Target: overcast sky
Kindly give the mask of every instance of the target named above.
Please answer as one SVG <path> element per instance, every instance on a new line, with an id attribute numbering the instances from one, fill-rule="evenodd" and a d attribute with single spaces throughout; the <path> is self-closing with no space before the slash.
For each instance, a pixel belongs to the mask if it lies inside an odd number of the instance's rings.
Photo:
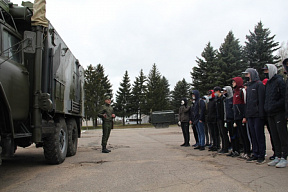
<path id="1" fill-rule="evenodd" d="M 214 49 L 218 49 L 231 29 L 237 39 L 244 45 L 246 35 L 253 31 L 256 24 L 261 20 L 265 28 L 269 28 L 272 35 L 276 35 L 275 40 L 279 42 L 287 42 L 288 26 L 288 0 L 168 0 L 63 0 L 46 0 L 47 17 L 83 67 L 86 69 L 89 64 L 95 66 L 100 63 L 104 66 L 105 72 L 113 85 L 113 93 L 117 91 L 124 74 L 127 69 L 132 84 L 142 68 L 146 77 L 155 62 L 161 74 L 167 78 L 172 90 L 177 82 L 185 78 L 187 82 L 191 82 L 190 71 L 196 64 L 196 56 L 200 57 L 205 46 L 210 41 Z M 20 0 L 10 0 L 15 3 L 21 4 Z"/>

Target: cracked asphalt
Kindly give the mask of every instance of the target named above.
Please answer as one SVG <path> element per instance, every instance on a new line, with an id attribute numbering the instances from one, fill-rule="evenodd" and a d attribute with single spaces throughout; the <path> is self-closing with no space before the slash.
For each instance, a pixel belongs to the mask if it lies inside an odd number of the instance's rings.
<path id="1" fill-rule="evenodd" d="M 227 157 L 213 152 L 195 150 L 191 147 L 179 147 L 183 142 L 182 130 L 177 126 L 160 129 L 150 128 L 128 129 L 116 129 L 112 130 L 108 148 L 113 152 L 106 154 L 101 153 L 101 130 L 94 130 L 84 131 L 79 141 L 77 155 L 67 158 L 63 164 L 57 165 L 49 165 L 45 164 L 43 149 L 32 146 L 25 148 L 18 148 L 14 157 L 10 159 L 5 159 L 0 167 L 0 192 L 47 191 L 69 191 L 74 192 L 79 191 L 84 192 L 89 191 L 115 191 L 119 192 L 140 191 L 178 191 L 275 191 L 288 191 L 288 168 L 282 168 L 269 167 L 266 163 L 262 165 L 257 165 L 254 163 L 247 163 L 237 158 Z M 268 134 L 266 134 L 267 152 L 266 162 L 272 154 L 271 147 Z M 191 132 L 192 145 L 193 143 L 193 136 Z"/>

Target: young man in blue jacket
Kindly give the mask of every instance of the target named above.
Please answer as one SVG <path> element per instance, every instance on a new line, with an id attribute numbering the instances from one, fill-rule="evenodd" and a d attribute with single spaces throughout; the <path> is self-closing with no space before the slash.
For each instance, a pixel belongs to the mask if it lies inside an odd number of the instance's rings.
<path id="1" fill-rule="evenodd" d="M 199 143 L 199 146 L 198 146 L 193 149 L 205 150 L 205 135 L 204 128 L 205 116 L 206 106 L 205 102 L 201 99 L 200 94 L 198 90 L 193 90 L 192 93 L 192 98 L 195 102 L 194 103 L 193 111 L 191 111 L 191 114 L 194 114 L 190 116 L 190 124 L 191 124 L 195 125 L 197 130 Z"/>
<path id="2" fill-rule="evenodd" d="M 267 112 L 269 127 L 270 125 L 270 132 L 274 143 L 275 159 L 267 164 L 270 166 L 275 166 L 278 168 L 285 168 L 287 164 L 288 146 L 288 138 L 287 125 L 285 117 L 285 83 L 282 76 L 277 75 L 277 67 L 273 64 L 266 64 L 263 69 L 265 75 L 268 79 L 266 86 L 265 97 L 265 102 L 264 107 L 266 114 Z"/>

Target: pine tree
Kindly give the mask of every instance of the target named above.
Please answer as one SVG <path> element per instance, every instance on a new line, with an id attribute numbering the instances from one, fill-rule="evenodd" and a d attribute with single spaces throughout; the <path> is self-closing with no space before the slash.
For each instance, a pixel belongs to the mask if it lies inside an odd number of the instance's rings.
<path id="1" fill-rule="evenodd" d="M 147 103 L 145 106 L 145 111 L 146 113 L 150 113 L 153 111 L 165 110 L 169 106 L 166 106 L 166 101 L 163 103 L 163 98 L 166 98 L 164 99 L 165 101 L 167 97 L 167 92 L 169 92 L 169 88 L 167 91 L 167 86 L 168 82 L 166 78 L 163 79 L 157 68 L 155 63 L 154 63 L 149 73 L 147 87 L 147 95 L 146 97 Z"/>
<path id="2" fill-rule="evenodd" d="M 131 101 L 132 103 L 131 91 L 130 78 L 129 78 L 127 70 L 126 70 L 121 83 L 119 89 L 116 94 L 116 102 L 114 106 L 115 114 L 120 117 L 122 117 L 122 122 L 124 126 L 125 124 L 125 117 L 127 117 L 131 115 L 132 114 Z"/>
<path id="3" fill-rule="evenodd" d="M 85 97 L 85 102 L 84 106 L 85 110 L 85 120 L 92 119 L 93 123 L 93 127 L 95 118 L 97 118 L 97 111 L 95 111 L 95 100 L 93 96 L 95 95 L 94 88 L 95 77 L 96 75 L 95 70 L 92 65 L 89 65 L 85 71 L 85 81 L 84 85 Z"/>
<path id="4" fill-rule="evenodd" d="M 244 53 L 244 61 L 248 63 L 249 67 L 254 68 L 258 71 L 259 75 L 262 80 L 264 78 L 264 74 L 262 70 L 265 64 L 269 63 L 270 64 L 275 64 L 280 61 L 279 60 L 279 56 L 274 56 L 273 53 L 279 49 L 279 42 L 274 42 L 274 39 L 275 35 L 270 36 L 271 32 L 270 32 L 269 28 L 264 28 L 264 27 L 261 21 L 255 26 L 254 31 L 254 32 L 248 31 L 251 33 L 250 34 L 246 36 L 247 41 L 245 42 Z"/>
<path id="5" fill-rule="evenodd" d="M 220 83 L 218 86 L 223 87 L 228 85 L 231 86 L 231 79 L 234 77 L 240 76 L 243 71 L 247 68 L 247 66 L 242 60 L 242 52 L 240 44 L 238 39 L 235 39 L 234 35 L 232 31 L 229 31 L 229 32 L 220 47 L 217 55 L 218 63 L 219 68 L 220 66 L 220 70 L 218 73 L 217 72 Z"/>
<path id="6" fill-rule="evenodd" d="M 208 90 L 213 89 L 213 88 L 221 83 L 218 78 L 218 73 L 220 70 L 216 57 L 217 51 L 212 47 L 210 42 L 208 42 L 208 43 L 201 54 L 201 56 L 204 58 L 202 59 L 198 57 L 197 58 L 196 63 L 199 65 L 194 67 L 193 68 L 192 72 L 190 72 L 192 79 L 192 83 L 193 89 L 195 89 L 199 91 L 201 95 L 205 95 L 206 94 Z"/>
<path id="7" fill-rule="evenodd" d="M 108 95 L 112 96 L 112 91 L 111 87 L 112 87 L 108 78 L 108 76 L 106 76 L 105 77 L 103 65 L 99 64 L 95 67 L 94 67 L 90 64 L 85 71 L 85 83 L 84 87 L 85 93 L 85 113 L 86 119 L 92 119 L 93 123 L 93 126 L 97 126 L 97 118 L 98 112 L 103 104 L 104 104 L 105 96 Z"/>
<path id="8" fill-rule="evenodd" d="M 183 98 L 189 98 L 189 94 L 190 86 L 183 77 L 182 81 L 178 81 L 175 86 L 173 91 L 172 92 L 172 100 L 171 104 L 173 109 L 175 113 L 179 113 L 178 112 L 180 106 L 180 103 Z"/>
<path id="9" fill-rule="evenodd" d="M 141 118 L 142 112 L 143 114 L 143 109 L 145 105 L 146 101 L 146 97 L 147 89 L 146 83 L 147 79 L 143 72 L 142 68 L 139 75 L 139 76 L 135 78 L 135 79 L 132 90 L 132 108 L 133 112 L 137 115 L 137 125 L 138 123 L 138 119 Z M 140 123 L 141 125 L 141 120 Z"/>
<path id="10" fill-rule="evenodd" d="M 171 108 L 171 96 L 169 87 L 170 85 L 166 77 L 164 76 L 162 76 L 161 81 L 161 85 L 160 89 L 162 94 L 161 95 L 161 105 L 163 110 L 167 110 Z"/>

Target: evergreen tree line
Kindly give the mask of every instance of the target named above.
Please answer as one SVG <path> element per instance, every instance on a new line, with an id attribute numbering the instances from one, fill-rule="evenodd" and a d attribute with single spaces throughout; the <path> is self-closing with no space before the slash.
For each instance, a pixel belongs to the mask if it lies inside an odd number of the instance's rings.
<path id="1" fill-rule="evenodd" d="M 241 72 L 248 68 L 255 68 L 258 72 L 261 79 L 264 80 L 264 74 L 262 70 L 265 64 L 276 64 L 278 67 L 280 74 L 281 72 L 282 65 L 278 65 L 279 61 L 286 59 L 279 56 L 272 54 L 280 48 L 279 43 L 274 41 L 275 35 L 271 35 L 270 29 L 264 27 L 261 21 L 255 26 L 254 31 L 249 31 L 249 33 L 246 37 L 245 45 L 241 47 L 239 40 L 234 35 L 232 31 L 229 32 L 218 50 L 214 49 L 209 41 L 201 54 L 202 58 L 198 57 L 196 61 L 197 66 L 193 67 L 191 74 L 193 88 L 199 90 L 202 95 L 207 93 L 208 90 L 216 86 L 225 87 L 223 86 L 231 85 L 231 78 L 241 76 Z"/>
<path id="2" fill-rule="evenodd" d="M 156 64 L 153 64 L 152 68 L 149 73 L 148 77 L 145 76 L 141 68 L 140 73 L 135 79 L 135 80 L 131 86 L 129 74 L 126 70 L 121 83 L 120 81 L 120 86 L 116 93 L 116 99 L 113 105 L 116 116 L 121 117 L 123 121 L 123 125 L 125 125 L 125 117 L 129 117 L 133 114 L 137 114 L 137 119 L 141 119 L 141 115 L 144 114 L 149 115 L 153 111 L 158 111 L 171 109 L 170 102 L 170 92 L 169 85 L 168 81 L 165 76 L 162 76 L 157 68 Z M 103 66 L 99 64 L 94 68 L 91 64 L 85 71 L 85 84 L 84 88 L 85 92 L 85 113 L 86 119 L 93 119 L 93 125 L 97 127 L 97 114 L 102 104 L 104 104 L 105 96 L 108 95 L 112 96 L 111 84 L 109 81 L 108 76 L 105 76 Z M 137 125 L 142 122 L 137 121 Z"/>
<path id="3" fill-rule="evenodd" d="M 223 87 L 227 85 L 231 85 L 231 78 L 238 76 L 248 67 L 255 68 L 259 73 L 262 80 L 264 76 L 262 69 L 265 64 L 276 64 L 287 57 L 287 50 L 284 55 L 282 50 L 280 56 L 272 54 L 280 48 L 279 42 L 274 42 L 275 35 L 271 35 L 270 29 L 264 27 L 261 21 L 255 26 L 254 31 L 250 31 L 246 38 L 245 45 L 241 46 L 239 40 L 234 35 L 232 31 L 229 31 L 223 42 L 218 50 L 214 49 L 209 41 L 199 58 L 198 56 L 196 60 L 197 66 L 193 67 L 190 73 L 192 78 L 192 83 L 188 83 L 184 78 L 176 83 L 174 90 L 170 91 L 168 79 L 160 73 L 155 63 L 146 77 L 141 69 L 139 74 L 131 85 L 129 74 L 126 70 L 116 94 L 116 98 L 113 105 L 116 116 L 121 117 L 125 126 L 125 117 L 129 117 L 133 114 L 137 114 L 137 120 L 143 114 L 149 115 L 152 111 L 169 110 L 173 110 L 177 114 L 182 97 L 189 97 L 191 89 L 198 89 L 202 96 L 206 94 L 208 90 L 216 86 Z M 103 105 L 105 96 L 108 95 L 112 96 L 111 84 L 108 78 L 104 73 L 104 67 L 99 63 L 95 68 L 91 64 L 85 71 L 85 113 L 87 119 L 93 119 L 94 125 L 97 125 L 97 113 L 101 105 Z M 281 70 L 281 65 L 276 65 Z"/>

